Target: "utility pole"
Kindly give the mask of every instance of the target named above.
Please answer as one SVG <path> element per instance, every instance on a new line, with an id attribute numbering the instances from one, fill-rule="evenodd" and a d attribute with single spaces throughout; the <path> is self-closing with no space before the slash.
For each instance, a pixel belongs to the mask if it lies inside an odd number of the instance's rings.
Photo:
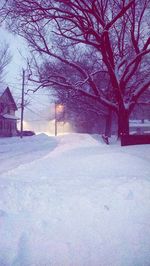
<path id="1" fill-rule="evenodd" d="M 21 108 L 21 122 L 20 135 L 21 139 L 23 136 L 23 123 L 24 109 L 24 94 L 25 80 L 25 71 L 23 68 L 22 79 L 22 93 Z"/>
<path id="2" fill-rule="evenodd" d="M 60 116 L 64 111 L 64 105 L 63 104 L 59 104 L 55 102 L 55 107 L 54 105 L 55 111 L 55 115 L 54 113 L 55 117 L 55 136 L 59 135 L 58 134 L 58 128 L 57 127 L 58 125 L 57 124 L 59 120 L 60 122 L 59 118 L 60 120 Z"/>
<path id="3" fill-rule="evenodd" d="M 57 136 L 57 106 L 55 101 L 55 107 L 54 105 L 55 111 L 55 136 Z"/>

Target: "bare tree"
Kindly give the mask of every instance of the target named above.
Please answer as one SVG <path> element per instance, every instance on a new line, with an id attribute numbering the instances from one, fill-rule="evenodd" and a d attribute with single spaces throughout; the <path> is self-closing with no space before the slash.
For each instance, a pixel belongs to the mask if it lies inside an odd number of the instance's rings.
<path id="1" fill-rule="evenodd" d="M 88 0 L 72 0 L 42 1 L 36 0 L 32 1 L 26 0 L 16 0 L 8 2 L 5 12 L 11 20 L 11 29 L 16 31 L 25 38 L 27 39 L 33 50 L 48 57 L 56 59 L 74 69 L 80 74 L 78 79 L 73 84 L 64 77 L 59 76 L 55 77 L 49 75 L 49 81 L 47 78 L 39 80 L 45 86 L 59 84 L 67 89 L 71 86 L 74 90 L 78 90 L 84 95 L 89 95 L 116 112 L 118 116 L 118 121 L 119 135 L 129 133 L 129 116 L 138 100 L 141 95 L 148 89 L 150 84 L 148 58 L 150 50 L 150 39 L 148 35 L 148 15 L 150 4 L 149 0 Z M 69 54 L 65 53 L 58 47 L 53 47 L 51 41 L 55 35 L 61 44 L 65 41 L 69 47 L 83 48 L 91 47 L 102 63 L 93 71 L 87 71 L 85 65 L 83 67 L 69 59 Z M 100 71 L 108 74 L 111 85 L 110 88 L 110 93 L 105 93 L 105 89 L 97 85 L 93 76 Z"/>
<path id="2" fill-rule="evenodd" d="M 9 49 L 9 45 L 4 43 L 4 45 L 3 43 L 0 49 L 0 81 L 2 82 L 4 78 L 5 73 L 7 65 L 10 63 L 11 59 L 11 55 Z"/>
<path id="3" fill-rule="evenodd" d="M 37 82 L 40 85 L 36 88 L 42 87 L 51 87 L 51 95 L 53 95 L 58 102 L 65 104 L 65 117 L 69 118 L 71 115 L 71 122 L 75 121 L 77 116 L 77 121 L 82 115 L 82 120 L 89 120 L 91 115 L 91 120 L 95 120 L 94 125 L 97 121 L 101 122 L 102 116 L 105 120 L 108 115 L 107 105 L 105 106 L 101 104 L 101 100 L 99 98 L 92 94 L 91 86 L 91 82 L 89 79 L 85 79 L 86 76 L 91 75 L 92 83 L 96 86 L 103 89 L 103 95 L 107 94 L 108 99 L 108 92 L 111 93 L 110 87 L 110 83 L 108 75 L 103 71 L 96 70 L 100 68 L 101 64 L 94 50 L 89 49 L 83 52 L 81 49 L 76 50 L 71 47 L 71 52 L 68 46 L 63 48 L 61 44 L 61 52 L 63 53 L 63 62 L 59 60 L 50 59 L 39 66 L 35 60 L 28 64 L 29 66 L 29 72 L 30 80 Z M 66 60 L 68 63 L 67 57 L 70 58 L 71 64 L 65 63 Z M 100 132 L 99 125 L 97 125 L 98 132 Z M 60 46 L 57 41 L 57 47 Z M 91 122 L 91 133 L 92 131 L 92 124 Z M 85 125 L 90 124 L 86 122 Z M 95 130 L 96 130 L 95 124 L 94 126 Z M 90 132 L 89 128 L 87 132 Z"/>
<path id="4" fill-rule="evenodd" d="M 8 42 L 7 44 L 4 40 L 3 43 L 1 40 L 0 45 L 0 82 L 2 82 L 5 74 L 6 67 L 10 62 L 12 58 L 9 47 Z M 6 17 L 6 12 L 4 10 L 6 6 L 7 2 L 7 0 L 2 0 L 0 3 L 0 26 L 1 28 L 2 24 L 4 21 Z"/>

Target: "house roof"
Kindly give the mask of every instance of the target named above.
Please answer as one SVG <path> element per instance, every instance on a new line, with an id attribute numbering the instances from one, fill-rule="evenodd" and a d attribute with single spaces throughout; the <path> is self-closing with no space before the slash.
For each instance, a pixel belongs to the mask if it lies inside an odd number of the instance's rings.
<path id="1" fill-rule="evenodd" d="M 16 105 L 15 101 L 9 88 L 8 86 L 7 88 L 3 89 L 0 88 L 0 99 L 4 93 L 8 93 L 9 97 L 11 100 L 11 101 L 13 104 L 16 110 L 18 109 Z"/>
<path id="2" fill-rule="evenodd" d="M 5 115 L 0 115 L 4 118 L 14 120 L 19 120 L 19 118 L 14 115 L 8 114 L 3 114 Z"/>

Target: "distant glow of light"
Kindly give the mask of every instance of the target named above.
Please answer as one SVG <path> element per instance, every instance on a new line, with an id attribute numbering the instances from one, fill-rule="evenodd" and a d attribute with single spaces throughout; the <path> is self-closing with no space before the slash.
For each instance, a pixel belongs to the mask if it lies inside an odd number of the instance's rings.
<path id="1" fill-rule="evenodd" d="M 73 130 L 70 124 L 68 123 L 70 122 L 64 122 L 66 123 L 58 121 L 57 124 L 57 135 L 60 135 L 73 132 Z M 46 131 L 49 132 L 49 135 L 54 135 L 55 131 L 55 118 L 53 121 L 52 119 L 49 123 L 49 130 Z"/>
<path id="2" fill-rule="evenodd" d="M 56 112 L 59 113 L 64 111 L 64 105 L 60 104 L 57 104 L 56 107 Z"/>
<path id="3" fill-rule="evenodd" d="M 23 124 L 23 129 L 25 130 L 29 130 L 30 128 L 30 124 L 26 121 L 24 119 Z M 21 121 L 19 120 L 17 124 L 17 127 L 19 131 L 21 126 Z"/>
<path id="4" fill-rule="evenodd" d="M 24 128 L 28 127 L 28 123 L 25 121 L 23 121 L 23 127 L 26 127 Z"/>
<path id="5" fill-rule="evenodd" d="M 55 132 L 55 120 L 47 121 L 29 121 L 25 121 L 24 119 L 23 124 L 23 130 L 28 130 L 33 131 L 37 134 L 44 133 L 50 136 L 54 136 Z M 59 122 L 58 120 L 57 125 L 58 136 L 59 135 L 65 134 L 69 133 L 72 133 L 73 131 L 70 124 L 68 122 L 64 123 L 65 122 Z M 18 125 L 17 126 L 18 130 L 20 130 L 20 121 L 18 121 Z"/>

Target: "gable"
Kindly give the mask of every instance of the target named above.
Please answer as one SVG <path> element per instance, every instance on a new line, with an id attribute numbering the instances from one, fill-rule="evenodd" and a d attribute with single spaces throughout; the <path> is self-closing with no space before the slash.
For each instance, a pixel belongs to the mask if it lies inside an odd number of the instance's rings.
<path id="1" fill-rule="evenodd" d="M 9 88 L 8 87 L 3 91 L 1 91 L 0 96 L 0 102 L 2 103 L 6 103 L 4 104 L 12 106 L 13 109 L 16 110 L 18 109 L 15 102 L 13 97 L 11 93 Z"/>

